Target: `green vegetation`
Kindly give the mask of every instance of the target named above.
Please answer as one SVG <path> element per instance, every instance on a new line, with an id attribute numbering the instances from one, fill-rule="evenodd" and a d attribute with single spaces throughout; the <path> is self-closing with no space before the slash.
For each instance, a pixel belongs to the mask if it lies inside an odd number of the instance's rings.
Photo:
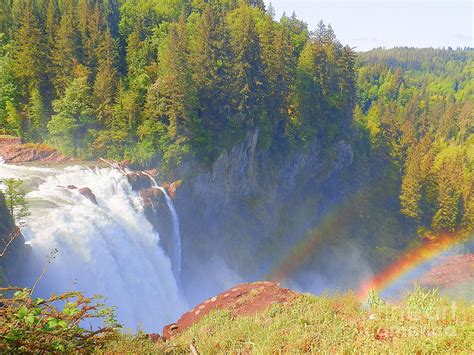
<path id="1" fill-rule="evenodd" d="M 211 1 L 151 0 L 126 1 L 80 0 L 57 1 L 53 0 L 25 0 L 15 1 L 1 0 L 0 5 L 5 15 L 0 20 L 0 129 L 7 133 L 20 135 L 25 141 L 50 143 L 66 154 L 86 158 L 102 156 L 120 159 L 127 158 L 140 165 L 159 163 L 166 169 L 175 167 L 185 159 L 193 158 L 202 163 L 210 163 L 222 149 L 230 147 L 241 140 L 249 130 L 259 126 L 262 130 L 261 147 L 285 146 L 285 142 L 301 143 L 316 136 L 328 142 L 343 136 L 350 120 L 355 97 L 354 51 L 338 42 L 331 27 L 321 23 L 315 33 L 310 33 L 305 25 L 294 16 L 274 21 L 272 11 L 266 11 L 262 2 L 218 0 Z"/>
<path id="2" fill-rule="evenodd" d="M 205 164 L 212 163 L 219 153 L 234 146 L 251 130 L 260 128 L 259 149 L 273 149 L 277 156 L 316 140 L 321 148 L 329 151 L 334 142 L 343 138 L 357 148 L 358 172 L 368 171 L 368 189 L 361 202 L 365 215 L 377 222 L 382 216 L 389 225 L 402 225 L 404 230 L 388 229 L 387 234 L 406 234 L 407 230 L 418 229 L 419 234 L 471 230 L 474 223 L 473 154 L 474 53 L 472 49 L 456 50 L 398 48 L 391 50 L 378 49 L 356 56 L 353 50 L 338 41 L 332 28 L 321 23 L 312 31 L 294 16 L 275 19 L 271 8 L 266 10 L 261 1 L 107 0 L 23 0 L 17 1 L 1 0 L 0 35 L 0 132 L 21 136 L 24 141 L 51 144 L 67 155 L 88 158 L 104 157 L 129 160 L 140 166 L 159 166 L 163 175 L 190 159 Z M 380 239 L 391 239 L 379 230 L 370 230 L 370 224 L 366 234 L 381 235 Z"/>
<path id="3" fill-rule="evenodd" d="M 473 215 L 474 207 L 474 119 L 473 115 L 474 95 L 474 52 L 470 50 L 446 50 L 397 48 L 392 50 L 375 50 L 360 55 L 360 65 L 358 81 L 358 94 L 359 100 L 354 116 L 356 123 L 367 133 L 370 152 L 369 165 L 373 164 L 373 177 L 385 180 L 383 188 L 379 195 L 391 196 L 399 195 L 400 212 L 418 228 L 419 234 L 454 232 L 461 230 L 472 232 L 474 225 Z M 370 186 L 377 186 L 376 180 Z"/>
<path id="4" fill-rule="evenodd" d="M 438 297 L 436 293 L 425 293 L 418 289 L 396 304 L 382 303 L 366 308 L 351 294 L 315 297 L 310 295 L 301 296 L 288 305 L 276 305 L 265 311 L 252 316 L 234 318 L 228 311 L 219 311 L 212 313 L 170 343 L 182 351 L 186 351 L 192 342 L 201 353 L 244 353 L 249 352 L 261 354 L 276 353 L 319 353 L 323 352 L 338 353 L 431 353 L 461 352 L 474 347 L 472 336 L 474 316 L 473 307 L 462 303 L 455 303 Z"/>
<path id="5" fill-rule="evenodd" d="M 111 310 L 104 308 L 93 299 L 87 298 L 78 292 L 72 292 L 59 295 L 53 295 L 50 299 L 31 298 L 32 290 L 26 289 L 1 288 L 0 301 L 2 305 L 0 309 L 0 352 L 5 353 L 56 353 L 77 352 L 86 353 L 98 348 L 102 347 L 116 335 L 115 331 L 117 327 Z M 96 330 L 87 330 L 82 323 L 94 318 L 102 319 L 108 325 Z M 2 295 L 14 292 L 11 296 Z"/>
<path id="6" fill-rule="evenodd" d="M 7 207 L 16 224 L 21 226 L 23 218 L 29 215 L 29 211 L 28 202 L 26 201 L 25 194 L 26 194 L 22 187 L 23 182 L 18 179 L 6 179 L 0 182 L 4 184 L 5 188 L 3 192 L 0 191 L 4 196 Z"/>
<path id="7" fill-rule="evenodd" d="M 281 353 L 369 353 L 373 354 L 390 353 L 462 353 L 474 347 L 472 336 L 474 317 L 474 310 L 472 306 L 462 302 L 455 302 L 439 297 L 436 291 L 426 291 L 418 288 L 396 303 L 386 303 L 380 299 L 367 306 L 362 305 L 353 294 L 313 296 L 309 295 L 301 295 L 289 304 L 277 305 L 251 316 L 234 316 L 228 311 L 214 311 L 180 335 L 168 343 L 159 342 L 155 344 L 144 336 L 123 336 L 109 343 L 105 348 L 106 353 L 127 353 L 132 350 L 139 353 L 188 353 L 191 343 L 201 354 L 234 353 L 253 353 L 258 354 Z"/>

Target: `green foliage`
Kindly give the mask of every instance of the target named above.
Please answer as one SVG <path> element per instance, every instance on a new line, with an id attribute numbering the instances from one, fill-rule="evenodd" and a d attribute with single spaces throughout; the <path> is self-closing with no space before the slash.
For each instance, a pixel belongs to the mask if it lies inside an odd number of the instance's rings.
<path id="1" fill-rule="evenodd" d="M 275 21 L 272 11 L 266 12 L 262 1 L 242 1 L 220 0 L 213 1 L 153 0 L 97 1 L 79 0 L 59 2 L 52 0 L 25 1 L 22 9 L 18 2 L 2 2 L 2 7 L 9 15 L 0 17 L 1 39 L 0 64 L 0 128 L 7 133 L 15 133 L 27 141 L 53 143 L 63 153 L 80 157 L 101 155 L 120 159 L 129 158 L 144 165 L 162 162 L 170 169 L 189 157 L 205 164 L 211 162 L 225 149 L 230 149 L 247 135 L 249 130 L 260 129 L 259 149 L 282 148 L 311 138 L 315 130 L 330 143 L 347 131 L 347 113 L 352 112 L 355 89 L 351 83 L 354 74 L 352 50 L 339 45 L 330 27 L 321 26 L 320 36 L 325 42 L 317 45 L 319 38 L 310 39 L 322 62 L 312 66 L 308 74 L 324 82 L 325 90 L 317 93 L 320 105 L 308 119 L 301 116 L 310 109 L 298 104 L 299 112 L 295 107 L 298 97 L 305 95 L 295 83 L 297 61 L 309 36 L 308 27 L 294 16 Z M 153 127 L 160 124 L 160 137 L 153 131 L 145 132 L 145 127 Z M 316 106 L 314 102 L 307 100 L 304 105 Z"/>
<path id="2" fill-rule="evenodd" d="M 474 94 L 467 83 L 473 81 L 471 68 L 474 57 L 472 50 L 447 51 L 443 50 L 397 48 L 385 51 L 377 50 L 362 54 L 358 80 L 359 107 L 356 111 L 358 122 L 369 131 L 371 143 L 398 169 L 400 208 L 401 213 L 413 221 L 419 230 L 437 233 L 474 230 L 472 219 L 472 180 L 474 172 L 471 152 L 474 123 L 472 116 L 472 106 Z"/>
<path id="3" fill-rule="evenodd" d="M 7 42 L 4 34 L 0 32 L 0 130 L 7 132 L 15 132 L 17 126 L 12 127 L 8 121 L 9 111 L 15 106 L 20 95 L 20 92 L 18 80 L 15 75 L 14 67 L 15 63 L 14 56 L 14 47 L 11 42 Z M 6 107 L 10 104 L 10 108 Z"/>
<path id="4" fill-rule="evenodd" d="M 91 91 L 86 76 L 73 80 L 66 90 L 63 97 L 53 102 L 54 111 L 58 113 L 52 117 L 48 124 L 48 128 L 51 143 L 59 148 L 60 151 L 66 154 L 76 156 L 80 155 L 85 156 L 89 153 L 87 144 L 91 134 L 90 130 L 95 128 L 94 111 L 93 111 Z"/>
<path id="5" fill-rule="evenodd" d="M 435 292 L 417 289 L 398 303 L 382 302 L 367 309 L 362 306 L 352 294 L 314 297 L 309 295 L 300 296 L 288 304 L 273 306 L 252 316 L 234 316 L 230 311 L 220 311 L 212 312 L 172 341 L 165 349 L 174 349 L 178 352 L 186 352 L 192 342 L 199 352 L 208 354 L 223 353 L 337 353 L 341 352 L 354 353 L 428 353 L 435 352 L 448 353 L 468 351 L 474 346 L 472 336 L 474 313 L 470 305 L 437 297 Z"/>
<path id="6" fill-rule="evenodd" d="M 25 197 L 26 194 L 22 187 L 23 183 L 20 179 L 13 179 L 11 178 L 2 180 L 1 182 L 5 187 L 3 190 L 3 194 L 5 198 L 7 207 L 10 211 L 10 215 L 14 218 L 15 223 L 18 225 L 22 225 L 22 218 L 29 216 L 29 206 L 27 201 Z"/>
<path id="7" fill-rule="evenodd" d="M 87 330 L 82 327 L 82 323 L 88 320 L 110 318 L 110 311 L 106 311 L 101 304 L 97 303 L 97 298 L 87 298 L 78 292 L 71 292 L 52 296 L 48 299 L 36 298 L 31 298 L 31 290 L 27 289 L 7 288 L 2 288 L 0 298 L 1 305 L 0 312 L 0 352 L 5 353 L 67 353 L 74 352 L 87 353 L 102 347 L 114 338 L 116 329 L 120 327 L 112 317 L 112 323 L 96 330 Z"/>

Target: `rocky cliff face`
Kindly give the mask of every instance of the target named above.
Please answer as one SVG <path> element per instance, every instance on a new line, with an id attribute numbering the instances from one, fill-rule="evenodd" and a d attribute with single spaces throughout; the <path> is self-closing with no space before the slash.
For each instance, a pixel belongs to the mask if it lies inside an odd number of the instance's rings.
<path id="1" fill-rule="evenodd" d="M 183 249 L 183 286 L 188 289 L 191 299 L 201 299 L 234 283 L 265 278 L 275 262 L 307 231 L 315 226 L 323 212 L 344 198 L 351 188 L 345 181 L 353 164 L 353 151 L 348 143 L 341 140 L 324 152 L 316 142 L 300 150 L 279 154 L 271 150 L 258 149 L 259 130 L 248 133 L 244 142 L 220 156 L 210 169 L 193 170 L 193 177 L 184 177 L 183 185 L 176 192 L 175 203 L 180 217 Z M 202 289 L 202 294 L 196 294 L 196 289 Z"/>
<path id="2" fill-rule="evenodd" d="M 0 258 L 0 285 L 8 284 L 9 280 L 19 279 L 19 273 L 22 268 L 20 267 L 28 258 L 29 250 L 25 244 L 24 238 L 16 227 L 8 209 L 6 205 L 4 196 L 0 192 L 0 254 L 4 254 Z"/>

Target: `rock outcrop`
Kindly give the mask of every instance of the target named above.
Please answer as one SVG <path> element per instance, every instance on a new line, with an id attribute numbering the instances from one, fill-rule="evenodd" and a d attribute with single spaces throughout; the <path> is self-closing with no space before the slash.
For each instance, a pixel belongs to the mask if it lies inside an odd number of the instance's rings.
<path id="1" fill-rule="evenodd" d="M 175 205 L 180 218 L 183 254 L 182 284 L 191 302 L 195 302 L 221 290 L 233 283 L 249 280 L 264 279 L 270 271 L 273 262 L 282 258 L 291 247 L 320 221 L 322 215 L 348 196 L 355 185 L 345 181 L 350 174 L 354 159 L 351 145 L 342 140 L 328 147 L 324 147 L 316 141 L 300 149 L 277 150 L 259 148 L 259 129 L 249 133 L 242 143 L 232 149 L 221 154 L 210 168 L 195 166 L 185 166 L 173 175 L 184 180 L 175 199 Z M 209 284 L 196 287 L 194 280 L 203 280 Z M 216 268 L 220 259 L 226 266 Z"/>
<path id="2" fill-rule="evenodd" d="M 91 189 L 87 187 L 84 187 L 79 189 L 79 193 L 86 198 L 96 205 L 98 204 L 97 201 L 95 194 L 93 193 Z"/>
<path id="3" fill-rule="evenodd" d="M 144 213 L 148 220 L 153 226 L 160 236 L 160 241 L 159 243 L 167 255 L 174 255 L 173 237 L 174 233 L 171 212 L 167 205 L 165 196 L 162 190 L 154 187 L 150 187 L 145 189 L 140 190 L 139 193 L 143 203 Z"/>
<path id="4" fill-rule="evenodd" d="M 277 284 L 269 282 L 256 282 L 254 283 L 241 284 L 203 302 L 190 311 L 186 313 L 175 323 L 165 326 L 163 330 L 163 337 L 168 340 L 190 327 L 213 310 L 228 310 L 235 316 L 239 316 L 252 315 L 268 308 L 273 304 L 280 304 L 290 302 L 299 295 L 289 289 L 281 288 Z"/>
<path id="5" fill-rule="evenodd" d="M 8 144 L 0 144 L 0 156 L 8 163 L 22 163 L 33 162 L 56 163 L 66 162 L 71 159 L 64 156 L 54 149 L 45 145 L 35 144 Z"/>
<path id="6" fill-rule="evenodd" d="M 467 283 L 474 283 L 474 254 L 459 254 L 445 257 L 440 263 L 424 274 L 421 278 L 416 281 L 417 284 L 424 287 L 432 287 L 444 289 L 449 289 Z"/>
<path id="7" fill-rule="evenodd" d="M 30 250 L 25 244 L 25 240 L 14 222 L 6 205 L 4 196 L 0 192 L 0 276 L 0 285 L 8 284 L 9 280 L 16 280 L 21 277 L 20 273 L 23 268 L 21 267 L 28 261 Z"/>
<path id="8" fill-rule="evenodd" d="M 0 136 L 0 146 L 16 145 L 20 145 L 22 142 L 20 137 L 8 136 Z"/>
<path id="9" fill-rule="evenodd" d="M 142 172 L 128 172 L 126 175 L 128 180 L 134 191 L 138 191 L 150 188 L 152 185 L 152 183 L 149 177 Z"/>

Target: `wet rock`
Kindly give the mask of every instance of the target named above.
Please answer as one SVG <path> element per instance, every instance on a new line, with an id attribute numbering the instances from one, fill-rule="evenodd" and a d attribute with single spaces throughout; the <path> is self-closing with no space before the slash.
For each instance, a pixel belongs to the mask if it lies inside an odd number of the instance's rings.
<path id="1" fill-rule="evenodd" d="M 25 276 L 25 265 L 29 264 L 31 257 L 31 250 L 29 245 L 25 244 L 24 238 L 19 229 L 15 225 L 14 221 L 6 204 L 4 196 L 0 192 L 0 253 L 3 254 L 0 258 L 0 287 L 8 285 L 13 280 L 23 279 Z"/>
<path id="2" fill-rule="evenodd" d="M 145 216 L 152 225 L 155 230 L 159 233 L 160 237 L 159 244 L 163 249 L 167 255 L 174 255 L 175 251 L 174 249 L 173 238 L 174 233 L 172 215 L 166 201 L 166 198 L 162 190 L 153 187 L 138 191 L 142 200 Z"/>
<path id="3" fill-rule="evenodd" d="M 207 300 L 185 314 L 175 323 L 165 326 L 163 330 L 163 338 L 170 339 L 193 325 L 210 312 L 214 310 L 228 310 L 235 316 L 253 315 L 268 308 L 273 304 L 291 302 L 298 294 L 288 289 L 282 288 L 277 284 L 269 282 L 256 282 L 254 283 L 242 284 L 234 287 L 212 298 Z"/>
<path id="4" fill-rule="evenodd" d="M 166 184 L 162 187 L 164 187 L 168 194 L 173 200 L 176 198 L 176 194 L 178 190 L 182 185 L 183 181 L 182 180 L 178 180 L 174 182 L 169 184 Z"/>
<path id="5" fill-rule="evenodd" d="M 98 204 L 97 201 L 96 197 L 93 192 L 92 192 L 90 188 L 86 187 L 79 189 L 79 193 L 88 199 L 92 202 L 97 205 Z"/>
<path id="6" fill-rule="evenodd" d="M 131 173 L 127 173 L 127 178 L 134 191 L 138 191 L 149 188 L 153 185 L 149 177 L 144 174 L 140 172 L 129 172 Z"/>
<path id="7" fill-rule="evenodd" d="M 77 189 L 78 188 L 74 185 L 68 185 L 67 188 L 73 190 L 73 189 Z"/>
<path id="8" fill-rule="evenodd" d="M 150 188 L 143 189 L 139 191 L 139 194 L 142 199 L 145 208 L 149 207 L 158 208 L 165 206 L 166 206 L 166 203 L 165 196 L 162 190 L 155 188 L 150 187 Z"/>

